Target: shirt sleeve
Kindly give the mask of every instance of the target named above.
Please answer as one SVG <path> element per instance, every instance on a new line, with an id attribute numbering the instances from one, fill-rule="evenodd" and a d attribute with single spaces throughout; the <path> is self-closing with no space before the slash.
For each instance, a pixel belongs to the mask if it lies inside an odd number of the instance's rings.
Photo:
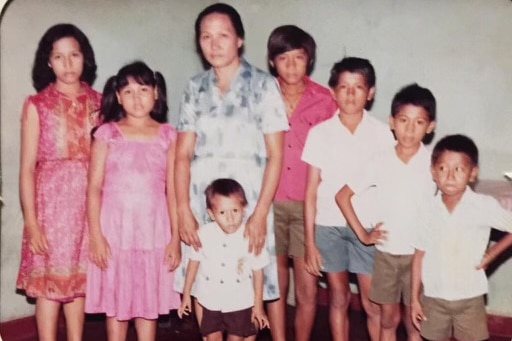
<path id="1" fill-rule="evenodd" d="M 258 255 L 253 254 L 255 253 L 251 253 L 249 257 L 249 263 L 251 270 L 258 270 L 263 268 L 270 263 L 270 258 L 267 250 L 262 248 L 262 252 Z"/>
<path id="2" fill-rule="evenodd" d="M 322 163 L 322 159 L 321 152 L 317 152 L 323 149 L 322 145 L 321 136 L 318 132 L 320 127 L 328 121 L 325 121 L 314 127 L 309 130 L 302 153 L 301 160 L 312 166 L 319 168 Z"/>
<path id="3" fill-rule="evenodd" d="M 263 133 L 265 134 L 288 130 L 289 127 L 285 109 L 276 81 L 273 77 L 268 76 L 263 82 L 262 87 L 262 97 L 260 103 L 260 107 L 262 118 L 262 124 L 261 128 Z"/>
<path id="4" fill-rule="evenodd" d="M 486 196 L 486 211 L 488 216 L 489 221 L 488 223 L 491 227 L 501 231 L 512 232 L 512 211 L 508 210 L 501 206 L 499 202 L 495 198 L 490 196 Z"/>
<path id="5" fill-rule="evenodd" d="M 113 138 L 113 129 L 116 129 L 115 128 L 112 123 L 106 123 L 101 125 L 100 125 L 93 134 L 94 139 L 96 139 L 107 142 Z"/>
<path id="6" fill-rule="evenodd" d="M 196 130 L 197 111 L 196 104 L 196 95 L 195 91 L 194 82 L 190 80 L 182 95 L 180 103 L 179 118 L 177 126 L 177 131 L 188 131 L 195 132 Z"/>

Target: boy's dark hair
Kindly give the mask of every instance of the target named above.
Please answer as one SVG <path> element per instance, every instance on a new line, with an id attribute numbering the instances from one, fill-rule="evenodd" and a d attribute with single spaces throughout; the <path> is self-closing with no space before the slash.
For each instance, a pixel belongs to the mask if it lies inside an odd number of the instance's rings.
<path id="1" fill-rule="evenodd" d="M 70 37 L 75 38 L 79 45 L 84 58 L 84 65 L 80 80 L 92 85 L 96 77 L 96 72 L 97 68 L 93 50 L 86 35 L 78 28 L 71 24 L 58 24 L 49 28 L 45 33 L 40 40 L 36 52 L 32 72 L 32 84 L 38 93 L 51 83 L 55 82 L 56 78 L 54 71 L 49 67 L 49 58 L 53 48 L 53 44 L 57 41 L 63 38 Z"/>
<path id="2" fill-rule="evenodd" d="M 473 166 L 478 166 L 478 149 L 476 145 L 472 139 L 464 135 L 458 134 L 453 135 L 449 135 L 444 137 L 437 142 L 433 150 L 431 157 L 431 162 L 434 166 L 443 152 L 448 151 L 460 153 L 464 154 L 470 159 Z"/>
<path id="3" fill-rule="evenodd" d="M 125 115 L 124 109 L 118 102 L 116 94 L 118 92 L 128 84 L 130 79 L 132 79 L 139 84 L 152 86 L 157 89 L 157 98 L 150 114 L 151 118 L 158 122 L 163 123 L 167 121 L 167 115 L 168 109 L 166 95 L 166 84 L 162 75 L 158 72 L 153 72 L 143 61 L 136 61 L 122 67 L 115 76 L 110 77 L 107 81 L 104 87 L 100 110 L 100 120 L 105 123 L 113 121 L 116 122 L 122 119 Z"/>
<path id="4" fill-rule="evenodd" d="M 339 77 L 343 72 L 357 73 L 363 76 L 365 80 L 367 87 L 370 88 L 375 87 L 376 81 L 376 77 L 374 68 L 369 60 L 361 58 L 353 57 L 345 57 L 340 61 L 334 64 L 330 72 L 330 77 L 328 83 L 329 87 L 333 89 L 338 85 Z"/>
<path id="5" fill-rule="evenodd" d="M 296 49 L 303 49 L 308 57 L 306 73 L 310 75 L 313 69 L 316 53 L 316 44 L 312 36 L 300 28 L 294 25 L 284 25 L 276 28 L 272 31 L 268 39 L 267 46 L 268 62 L 273 61 L 277 55 Z M 273 76 L 277 76 L 277 71 L 269 62 L 269 69 Z"/>
<path id="6" fill-rule="evenodd" d="M 195 34 L 196 50 L 202 59 L 203 66 L 208 66 L 209 64 L 205 59 L 202 53 L 200 45 L 201 24 L 203 19 L 208 15 L 214 13 L 223 14 L 229 17 L 230 20 L 238 37 L 243 40 L 245 35 L 244 27 L 240 16 L 236 9 L 229 5 L 224 3 L 216 3 L 207 7 L 200 12 L 197 17 L 195 23 Z M 238 50 L 238 56 L 242 55 L 243 51 L 243 44 Z"/>
<path id="7" fill-rule="evenodd" d="M 237 181 L 229 178 L 220 178 L 213 181 L 209 184 L 205 190 L 206 201 L 206 205 L 208 209 L 212 209 L 212 205 L 211 203 L 214 196 L 218 195 L 226 197 L 233 195 L 237 196 L 244 207 L 248 204 L 243 187 Z"/>
<path id="8" fill-rule="evenodd" d="M 436 101 L 434 96 L 430 90 L 422 87 L 415 83 L 404 86 L 395 95 L 392 101 L 391 108 L 391 114 L 394 118 L 404 105 L 412 105 L 420 107 L 427 111 L 428 115 L 430 121 L 436 121 Z"/>

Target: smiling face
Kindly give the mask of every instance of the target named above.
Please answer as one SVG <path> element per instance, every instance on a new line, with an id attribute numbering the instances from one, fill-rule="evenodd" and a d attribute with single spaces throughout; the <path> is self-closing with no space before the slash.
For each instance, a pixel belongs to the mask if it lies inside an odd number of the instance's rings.
<path id="1" fill-rule="evenodd" d="M 119 103 L 123 108 L 127 116 L 130 116 L 134 118 L 140 118 L 149 117 L 150 113 L 153 109 L 157 95 L 156 88 L 149 85 L 139 84 L 132 78 L 128 78 L 128 84 L 118 91 L 116 95 Z"/>
<path id="2" fill-rule="evenodd" d="M 419 148 L 421 142 L 426 135 L 432 132 L 435 126 L 435 122 L 430 120 L 428 112 L 423 107 L 410 104 L 406 104 L 401 107 L 395 115 L 389 118 L 389 123 L 391 128 L 394 132 L 398 143 L 402 148 Z"/>
<path id="3" fill-rule="evenodd" d="M 212 13 L 203 18 L 200 25 L 199 44 L 204 57 L 213 68 L 220 68 L 232 66 L 239 63 L 239 56 L 238 52 L 244 41 L 238 36 L 228 15 L 217 13 Z"/>
<path id="4" fill-rule="evenodd" d="M 271 62 L 271 64 L 275 69 L 281 80 L 283 82 L 289 85 L 295 85 L 301 83 L 306 75 L 307 71 L 308 61 L 308 55 L 304 49 L 295 49 L 280 54 L 275 57 Z"/>
<path id="5" fill-rule="evenodd" d="M 224 196 L 217 194 L 211 198 L 211 207 L 213 208 L 207 210 L 211 219 L 216 222 L 223 231 L 228 234 L 236 231 L 242 224 L 244 212 L 244 206 L 241 201 L 236 195 Z"/>
<path id="6" fill-rule="evenodd" d="M 453 199 L 460 199 L 465 191 L 467 185 L 475 180 L 478 173 L 478 167 L 472 163 L 470 157 L 464 153 L 446 150 L 441 153 L 435 163 L 431 168 L 432 176 L 444 198 L 449 197 Z"/>
<path id="7" fill-rule="evenodd" d="M 339 75 L 337 84 L 331 91 L 338 105 L 341 114 L 349 115 L 358 114 L 362 114 L 368 101 L 372 100 L 375 91 L 374 87 L 369 88 L 363 75 L 359 73 L 354 73 L 346 71 Z"/>
<path id="8" fill-rule="evenodd" d="M 82 75 L 84 64 L 84 57 L 81 51 L 80 45 L 76 39 L 72 37 L 64 37 L 54 42 L 48 61 L 50 67 L 53 71 L 55 73 L 57 86 L 65 86 L 80 84 L 80 76 Z"/>

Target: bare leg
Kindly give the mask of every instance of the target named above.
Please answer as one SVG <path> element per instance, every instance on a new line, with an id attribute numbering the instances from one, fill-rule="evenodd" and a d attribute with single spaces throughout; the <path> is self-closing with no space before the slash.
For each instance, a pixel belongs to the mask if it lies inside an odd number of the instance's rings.
<path id="1" fill-rule="evenodd" d="M 154 341 L 156 338 L 156 329 L 157 323 L 156 319 L 135 318 L 135 326 L 137 334 L 137 337 L 138 341 Z"/>
<path id="2" fill-rule="evenodd" d="M 285 311 L 286 307 L 286 301 L 289 283 L 289 278 L 288 255 L 277 255 L 276 258 L 277 263 L 278 279 L 280 294 L 280 298 L 273 301 L 267 302 L 267 312 L 269 320 L 271 335 L 273 341 L 286 341 L 286 315 Z"/>
<path id="3" fill-rule="evenodd" d="M 85 318 L 84 310 L 85 298 L 81 297 L 80 298 L 76 298 L 71 302 L 63 304 L 63 309 L 65 317 L 66 323 L 66 332 L 68 341 L 78 341 L 82 340 L 84 323 L 84 316 Z"/>
<path id="4" fill-rule="evenodd" d="M 36 303 L 36 310 L 35 312 L 38 332 L 40 341 L 57 341 L 57 336 L 58 320 L 61 304 L 60 302 L 49 300 L 45 298 L 37 298 Z"/>
<path id="5" fill-rule="evenodd" d="M 381 325 L 380 336 L 380 341 L 396 341 L 396 330 L 400 322 L 400 303 L 389 303 L 380 305 L 381 311 L 380 321 Z"/>
<path id="6" fill-rule="evenodd" d="M 371 281 L 371 274 L 357 274 L 358 284 L 359 289 L 363 308 L 365 310 L 367 317 L 367 326 L 370 338 L 373 341 L 378 341 L 380 332 L 380 309 L 378 305 L 370 301 L 368 297 Z"/>
<path id="7" fill-rule="evenodd" d="M 209 334 L 205 337 L 203 337 L 204 340 L 209 341 L 222 341 L 223 339 L 223 337 L 222 332 L 218 331 L 220 332 L 214 332 Z"/>
<path id="8" fill-rule="evenodd" d="M 295 323 L 295 341 L 309 341 L 315 318 L 317 304 L 316 299 L 318 288 L 318 280 L 316 276 L 313 276 L 306 271 L 304 257 L 294 257 L 294 277 L 296 302 Z"/>
<path id="9" fill-rule="evenodd" d="M 403 320 L 407 333 L 407 340 L 410 341 L 422 341 L 422 338 L 418 329 L 415 328 L 411 320 L 411 311 L 410 306 L 405 305 Z"/>
<path id="10" fill-rule="evenodd" d="M 194 308 L 194 312 L 196 316 L 196 317 L 199 327 L 201 324 L 203 312 L 203 308 L 199 303 L 195 297 L 193 297 L 192 300 L 193 300 Z M 207 337 L 202 337 L 202 340 L 205 341 L 207 340 Z M 222 334 L 221 336 L 221 341 L 222 339 Z"/>
<path id="11" fill-rule="evenodd" d="M 114 317 L 107 317 L 106 320 L 107 333 L 107 337 L 108 341 L 124 341 L 126 340 L 128 325 L 128 321 L 119 321 Z"/>
<path id="12" fill-rule="evenodd" d="M 329 296 L 329 317 L 330 325 L 333 341 L 348 341 L 349 334 L 348 311 L 350 300 L 350 293 L 348 272 L 344 271 L 343 272 L 331 273 L 327 273 Z"/>

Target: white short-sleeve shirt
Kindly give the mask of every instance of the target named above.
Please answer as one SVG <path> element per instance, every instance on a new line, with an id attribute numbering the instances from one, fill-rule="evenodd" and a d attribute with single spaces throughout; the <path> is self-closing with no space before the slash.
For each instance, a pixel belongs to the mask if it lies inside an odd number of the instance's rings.
<path id="1" fill-rule="evenodd" d="M 361 169 L 363 161 L 368 160 L 370 156 L 380 150 L 384 150 L 394 145 L 393 136 L 388 126 L 365 112 L 356 130 L 353 134 L 341 123 L 338 112 L 333 117 L 322 122 L 312 128 L 308 134 L 302 155 L 302 160 L 312 166 L 320 169 L 321 181 L 317 190 L 316 217 L 314 223 L 327 226 L 346 226 L 346 221 L 335 201 L 335 195 L 346 183 L 351 178 L 352 173 Z M 354 198 L 353 203 L 357 212 L 365 211 L 364 203 Z"/>
<path id="2" fill-rule="evenodd" d="M 416 235 L 415 231 L 418 223 L 418 215 L 425 200 L 433 197 L 436 189 L 430 170 L 431 152 L 422 144 L 414 156 L 406 163 L 399 159 L 394 147 L 373 155 L 359 172 L 356 172 L 348 184 L 354 193 L 364 198 L 369 191 L 374 198 L 372 225 L 382 222 L 382 229 L 387 231 L 386 239 L 375 246 L 381 251 L 396 255 L 410 255 L 414 253 L 412 243 Z"/>
<path id="3" fill-rule="evenodd" d="M 190 259 L 200 262 L 199 269 L 195 281 L 195 295 L 200 304 L 210 310 L 226 312 L 242 310 L 252 307 L 254 303 L 253 270 L 263 269 L 269 262 L 269 255 L 265 247 L 258 256 L 249 252 L 248 240 L 243 237 L 245 225 L 240 226 L 237 231 L 227 234 L 213 221 L 200 227 L 199 236 L 202 246 L 197 252 L 191 248 Z"/>
<path id="4" fill-rule="evenodd" d="M 491 196 L 475 193 L 468 186 L 460 201 L 450 214 L 443 202 L 440 194 L 436 195 L 433 199 L 425 203 L 425 211 L 423 211 L 422 218 L 415 247 L 425 252 L 422 264 L 422 280 L 426 296 L 450 300 L 457 300 L 475 297 L 485 294 L 488 290 L 486 274 L 484 270 L 477 270 L 476 266 L 481 262 L 489 241 L 491 227 L 504 231 L 512 232 L 512 212 L 502 207 L 496 199 Z"/>

